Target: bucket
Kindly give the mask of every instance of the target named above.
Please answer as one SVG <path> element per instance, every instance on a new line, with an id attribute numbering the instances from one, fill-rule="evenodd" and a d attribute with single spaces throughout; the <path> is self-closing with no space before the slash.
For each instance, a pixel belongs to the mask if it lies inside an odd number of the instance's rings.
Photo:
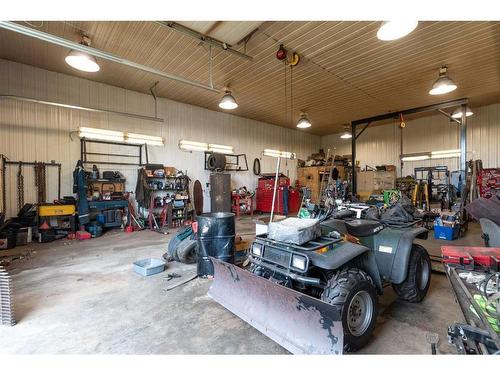
<path id="1" fill-rule="evenodd" d="M 219 259 L 227 263 L 234 263 L 235 241 L 235 214 L 224 212 L 211 213 L 203 214 L 197 217 L 197 232 L 199 253 L 197 271 L 199 276 L 213 276 L 214 272 L 213 265 L 209 257 Z"/>

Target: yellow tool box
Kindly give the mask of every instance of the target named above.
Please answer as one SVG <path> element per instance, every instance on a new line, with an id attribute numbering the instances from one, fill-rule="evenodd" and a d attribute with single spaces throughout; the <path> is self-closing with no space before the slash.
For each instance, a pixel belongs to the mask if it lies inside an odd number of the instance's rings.
<path id="1" fill-rule="evenodd" d="M 69 215 L 74 215 L 76 211 L 75 205 L 69 204 L 61 205 L 63 204 L 42 204 L 38 206 L 38 213 L 40 217 L 62 216 Z"/>

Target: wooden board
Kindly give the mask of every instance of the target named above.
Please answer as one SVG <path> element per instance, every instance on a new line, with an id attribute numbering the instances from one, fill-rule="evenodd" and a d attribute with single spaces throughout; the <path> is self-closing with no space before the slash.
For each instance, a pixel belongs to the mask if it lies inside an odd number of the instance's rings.
<path id="1" fill-rule="evenodd" d="M 194 207 L 196 215 L 201 215 L 203 212 L 203 191 L 202 186 L 199 180 L 196 180 L 193 187 L 193 197 Z"/>
<path id="2" fill-rule="evenodd" d="M 311 191 L 311 201 L 315 203 L 319 203 L 320 192 L 321 186 L 321 179 L 323 175 L 325 179 L 327 179 L 328 179 L 328 173 L 332 167 L 330 166 L 315 166 L 311 167 L 303 167 L 297 168 L 297 178 L 299 182 L 300 186 L 308 187 Z M 334 166 L 333 167 L 338 169 L 339 175 L 339 179 L 345 180 L 345 168 L 342 166 Z M 323 189 L 325 188 L 327 181 L 325 180 L 324 184 Z"/>

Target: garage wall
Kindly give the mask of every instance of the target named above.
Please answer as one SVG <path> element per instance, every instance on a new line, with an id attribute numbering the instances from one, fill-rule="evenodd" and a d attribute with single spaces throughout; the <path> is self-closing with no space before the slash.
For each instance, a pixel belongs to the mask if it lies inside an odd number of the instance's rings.
<path id="1" fill-rule="evenodd" d="M 482 159 L 484 168 L 500 166 L 500 103 L 473 108 L 474 115 L 467 118 L 468 159 Z M 403 132 L 403 153 L 410 153 L 454 149 L 459 149 L 459 131 L 458 124 L 451 122 L 442 115 L 438 114 L 407 121 Z M 366 164 L 372 166 L 386 164 L 393 164 L 397 166 L 399 177 L 400 169 L 399 159 L 400 151 L 400 139 L 401 135 L 398 123 L 370 127 L 358 138 L 357 147 L 357 159 L 363 169 Z M 459 158 L 450 158 L 446 159 L 433 159 L 424 161 L 404 162 L 403 175 L 413 174 L 414 167 L 421 166 L 447 165 L 451 170 L 457 170 L 459 166 Z M 342 155 L 351 154 L 351 140 L 341 140 L 339 133 L 322 137 L 322 147 L 326 149 L 336 147 L 335 152 Z"/>
<path id="2" fill-rule="evenodd" d="M 274 172 L 276 159 L 261 156 L 262 150 L 266 148 L 294 151 L 302 159 L 319 149 L 321 137 L 228 114 L 160 98 L 158 102 L 158 116 L 165 119 L 164 123 L 139 120 L 121 116 L 93 113 L 9 100 L 0 100 L 0 152 L 12 160 L 56 162 L 62 162 L 62 196 L 72 194 L 72 172 L 80 154 L 80 144 L 76 133 L 70 139 L 70 132 L 75 131 L 81 126 L 128 131 L 144 134 L 157 135 L 165 137 L 165 147 L 149 147 L 149 161 L 174 166 L 187 172 L 193 180 L 199 179 L 204 187 L 209 178 L 209 172 L 204 170 L 204 154 L 199 152 L 188 153 L 180 151 L 177 146 L 180 139 L 222 144 L 233 145 L 236 153 L 247 153 L 250 172 L 232 172 L 232 187 L 246 186 L 251 189 L 255 188 L 257 181 L 252 171 L 253 158 L 260 157 L 262 172 Z M 39 99 L 114 110 L 152 116 L 154 112 L 154 102 L 151 96 L 79 78 L 0 59 L 0 93 L 32 97 Z M 17 211 L 16 179 L 17 167 L 9 167 L 7 174 L 7 215 L 14 215 Z M 120 170 L 127 178 L 127 190 L 134 190 L 137 174 L 137 168 L 111 166 L 99 166 L 101 170 Z M 24 167 L 25 202 L 36 201 L 32 168 Z M 57 168 L 48 168 L 48 201 L 57 198 Z M 296 160 L 282 163 L 281 171 L 295 180 Z M 96 152 L 119 152 L 101 147 L 90 150 Z M 209 210 L 208 193 L 206 189 L 205 194 L 205 210 Z M 206 94 L 202 89 L 200 95 Z"/>

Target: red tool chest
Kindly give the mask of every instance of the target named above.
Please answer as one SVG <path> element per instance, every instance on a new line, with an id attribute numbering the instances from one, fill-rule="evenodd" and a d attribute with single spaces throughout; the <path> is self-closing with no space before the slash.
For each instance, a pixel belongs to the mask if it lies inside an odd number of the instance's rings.
<path id="1" fill-rule="evenodd" d="M 485 169 L 482 169 L 480 173 L 477 177 L 477 184 L 479 188 L 479 192 L 481 197 L 488 198 L 495 195 L 498 190 L 500 190 L 500 169 L 496 168 L 489 168 Z"/>
<path id="2" fill-rule="evenodd" d="M 274 208 L 274 212 L 278 214 L 285 214 L 285 209 L 284 198 L 286 194 L 288 190 L 288 197 L 287 201 L 288 209 L 288 213 L 298 212 L 300 204 L 300 194 L 298 190 L 290 188 L 290 179 L 281 173 L 278 178 L 278 186 L 276 194 L 276 198 Z M 271 212 L 272 202 L 273 198 L 274 182 L 275 174 L 266 174 L 259 178 L 258 182 L 258 186 L 256 190 L 256 210 L 263 212 Z"/>
<path id="3" fill-rule="evenodd" d="M 498 271 L 500 268 L 500 248 L 486 247 L 446 246 L 442 246 L 441 249 L 443 263 L 463 266 L 463 268 L 471 270 L 479 267 L 487 270 Z"/>

